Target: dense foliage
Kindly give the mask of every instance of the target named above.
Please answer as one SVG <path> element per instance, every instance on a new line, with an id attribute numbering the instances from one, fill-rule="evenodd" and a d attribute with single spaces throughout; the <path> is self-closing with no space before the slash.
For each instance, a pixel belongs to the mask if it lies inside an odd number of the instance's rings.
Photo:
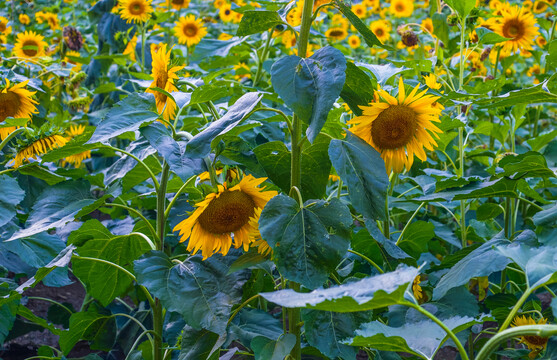
<path id="1" fill-rule="evenodd" d="M 512 359 L 557 358 L 557 299 L 557 205 L 556 154 L 557 52 L 555 0 L 517 1 L 483 0 L 311 0 L 285 1 L 215 0 L 13 0 L 0 3 L 0 344 L 8 344 L 29 331 L 44 330 L 58 336 L 58 344 L 36 343 L 34 359 L 72 359 L 77 342 L 87 341 L 88 359 L 257 359 Z M 79 306 L 30 295 L 39 285 L 59 290 L 75 282 L 87 293 Z M 48 314 L 40 317 L 28 303 L 32 298 L 49 304 Z"/>

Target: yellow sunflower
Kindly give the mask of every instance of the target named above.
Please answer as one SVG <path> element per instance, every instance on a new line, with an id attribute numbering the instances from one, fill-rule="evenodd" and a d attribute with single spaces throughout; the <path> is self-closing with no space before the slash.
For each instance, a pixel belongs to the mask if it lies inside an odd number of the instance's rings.
<path id="1" fill-rule="evenodd" d="M 392 0 L 390 5 L 389 10 L 391 14 L 398 18 L 406 17 L 410 17 L 413 13 L 414 7 L 414 1 L 412 0 Z"/>
<path id="2" fill-rule="evenodd" d="M 216 0 L 213 2 L 213 6 L 217 9 L 219 9 L 226 4 L 226 0 Z"/>
<path id="3" fill-rule="evenodd" d="M 22 165 L 24 161 L 28 161 L 31 159 L 37 159 L 37 156 L 45 153 L 52 149 L 64 146 L 68 141 L 67 139 L 60 135 L 56 134 L 41 138 L 20 149 L 17 153 L 14 159 L 13 167 L 16 168 Z"/>
<path id="4" fill-rule="evenodd" d="M 251 217 L 249 222 L 250 226 L 255 229 L 250 235 L 251 248 L 257 248 L 257 252 L 263 256 L 267 256 L 272 255 L 272 249 L 266 241 L 262 239 L 261 235 L 258 228 L 258 221 L 260 217 L 262 210 L 261 208 L 256 208 L 254 212 L 254 216 Z"/>
<path id="5" fill-rule="evenodd" d="M 379 97 L 378 101 L 373 102 L 368 106 L 361 106 L 364 115 L 353 118 L 348 123 L 354 125 L 349 131 L 358 136 L 375 148 L 381 155 L 385 162 L 387 173 L 393 171 L 400 174 L 405 166 L 408 171 L 412 167 L 415 154 L 420 160 L 425 161 L 427 157 L 423 147 L 431 151 L 437 144 L 433 137 L 442 132 L 432 122 L 440 122 L 439 117 L 443 106 L 435 104 L 440 97 L 430 95 L 426 95 L 427 89 L 419 93 L 419 83 L 407 96 L 401 77 L 399 81 L 398 99 L 381 89 L 376 91 Z"/>
<path id="6" fill-rule="evenodd" d="M 351 48 L 354 49 L 360 47 L 361 41 L 358 35 L 351 35 L 348 39 L 348 43 Z"/>
<path id="7" fill-rule="evenodd" d="M 81 70 L 82 64 L 74 61 L 69 58 L 68 57 L 68 56 L 75 57 L 81 57 L 81 54 L 77 51 L 67 51 L 66 54 L 66 58 L 65 56 L 64 61 L 74 66 L 72 68 L 71 70 L 76 73 L 79 72 Z"/>
<path id="8" fill-rule="evenodd" d="M 233 21 L 235 17 L 235 12 L 231 10 L 231 5 L 229 4 L 225 4 L 219 8 L 219 16 L 222 21 L 226 23 Z"/>
<path id="9" fill-rule="evenodd" d="M 207 36 L 207 31 L 206 27 L 204 27 L 201 19 L 196 19 L 194 15 L 189 15 L 186 17 L 181 17 L 174 28 L 174 33 L 178 38 L 179 44 L 185 44 L 188 46 L 197 45 L 206 34 Z"/>
<path id="10" fill-rule="evenodd" d="M 413 281 L 412 285 L 412 289 L 414 296 L 419 303 L 422 299 L 424 299 L 423 291 L 420 285 L 421 281 L 420 275 L 417 275 Z"/>
<path id="11" fill-rule="evenodd" d="M 510 39 L 500 43 L 503 53 L 515 52 L 518 50 L 532 50 L 532 45 L 534 44 L 534 40 L 539 34 L 534 15 L 517 6 L 513 6 L 503 13 L 503 17 L 501 22 L 493 26 L 495 32 L 504 37 Z"/>
<path id="12" fill-rule="evenodd" d="M 548 338 L 532 335 L 528 335 L 526 336 L 520 336 L 520 342 L 526 345 L 531 351 L 529 355 L 529 359 L 534 359 L 541 352 L 547 347 Z M 542 318 L 537 321 L 530 317 L 522 316 L 517 316 L 513 321 L 511 327 L 516 327 L 528 325 L 534 325 L 547 324 L 547 318 Z"/>
<path id="13" fill-rule="evenodd" d="M 384 20 L 375 20 L 377 21 L 373 21 L 370 25 L 370 29 L 382 43 L 386 42 L 390 39 L 390 35 L 391 27 L 390 23 Z"/>
<path id="14" fill-rule="evenodd" d="M 335 28 L 331 28 L 325 32 L 326 37 L 331 39 L 340 41 L 345 39 L 346 38 L 348 34 L 345 28 L 337 27 Z"/>
<path id="15" fill-rule="evenodd" d="M 537 45 L 541 48 L 544 48 L 547 43 L 547 40 L 542 36 L 538 36 L 535 41 Z"/>
<path id="16" fill-rule="evenodd" d="M 244 251 L 248 251 L 250 243 L 256 234 L 260 212 L 256 212 L 257 208 L 262 209 L 271 198 L 277 195 L 277 191 L 268 191 L 259 187 L 267 178 L 255 178 L 251 175 L 247 175 L 235 186 L 228 188 L 227 183 L 218 186 L 217 192 L 207 195 L 204 200 L 196 204 L 196 209 L 188 218 L 180 222 L 173 231 L 180 231 L 181 243 L 189 238 L 187 249 L 194 254 L 201 249 L 204 260 L 216 253 L 227 254 L 232 245 L 236 248 L 243 247 Z"/>
<path id="17" fill-rule="evenodd" d="M 20 14 L 18 18 L 19 18 L 19 22 L 24 25 L 28 25 L 30 22 L 30 17 L 28 15 L 24 14 Z"/>
<path id="18" fill-rule="evenodd" d="M 26 89 L 27 81 L 17 84 L 11 84 L 9 80 L 5 78 L 6 85 L 0 92 L 0 125 L 8 117 L 29 119 L 34 113 L 38 113 L 35 104 L 39 104 L 31 97 L 36 93 Z M 4 140 L 8 135 L 16 129 L 16 127 L 2 127 L 0 130 L 0 140 Z"/>
<path id="19" fill-rule="evenodd" d="M 534 13 L 539 14 L 544 12 L 547 10 L 548 6 L 545 0 L 536 0 L 533 5 L 532 10 Z"/>
<path id="20" fill-rule="evenodd" d="M 0 33 L 3 35 L 9 35 L 12 31 L 12 26 L 8 27 L 8 19 L 4 17 L 0 16 Z"/>
<path id="21" fill-rule="evenodd" d="M 16 42 L 13 49 L 13 52 L 16 57 L 32 59 L 38 57 L 45 56 L 45 48 L 48 44 L 44 41 L 44 37 L 32 31 L 26 31 L 26 32 L 18 34 L 16 38 Z"/>
<path id="22" fill-rule="evenodd" d="M 75 168 L 79 168 L 84 160 L 91 158 L 91 151 L 89 150 L 84 151 L 84 152 L 68 156 L 61 161 L 61 165 L 70 164 L 74 166 Z M 71 125 L 70 129 L 66 130 L 66 139 L 68 142 L 78 136 L 83 134 L 85 130 L 85 125 Z"/>
<path id="23" fill-rule="evenodd" d="M 433 33 L 434 29 L 432 19 L 430 18 L 426 18 L 421 23 L 421 25 L 424 29 L 428 30 L 426 31 L 433 36 L 434 36 Z"/>
<path id="24" fill-rule="evenodd" d="M 438 90 L 441 88 L 441 84 L 437 82 L 437 78 L 435 74 L 432 73 L 425 76 L 424 75 L 425 85 L 431 89 Z"/>
<path id="25" fill-rule="evenodd" d="M 367 7 L 362 3 L 353 5 L 352 4 L 351 11 L 360 18 L 364 18 L 367 14 Z"/>
<path id="26" fill-rule="evenodd" d="M 190 3 L 190 0 L 170 0 L 170 5 L 171 3 L 172 8 L 178 10 L 188 8 Z"/>
<path id="27" fill-rule="evenodd" d="M 166 51 L 167 45 L 162 43 L 158 49 L 159 50 L 151 50 L 152 62 L 152 76 L 154 80 L 146 92 L 153 93 L 155 97 L 157 109 L 159 113 L 162 113 L 164 120 L 169 120 L 174 117 L 176 109 L 176 104 L 164 94 L 152 89 L 153 87 L 157 87 L 171 93 L 177 91 L 174 81 L 178 79 L 176 72 L 182 69 L 184 66 L 178 66 L 170 67 L 170 60 L 171 50 Z"/>
<path id="28" fill-rule="evenodd" d="M 123 55 L 129 55 L 130 59 L 134 62 L 136 61 L 136 51 L 135 51 L 137 44 L 138 40 L 137 36 L 133 36 L 128 42 L 123 52 Z"/>
<path id="29" fill-rule="evenodd" d="M 119 7 L 118 6 L 119 13 L 122 19 L 126 20 L 127 23 L 133 22 L 134 23 L 142 23 L 148 21 L 153 11 L 151 0 L 120 0 Z"/>

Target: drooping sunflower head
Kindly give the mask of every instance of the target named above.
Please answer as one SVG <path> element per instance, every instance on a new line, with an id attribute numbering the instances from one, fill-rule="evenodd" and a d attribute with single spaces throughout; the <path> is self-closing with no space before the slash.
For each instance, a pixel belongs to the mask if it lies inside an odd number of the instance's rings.
<path id="1" fill-rule="evenodd" d="M 118 9 L 120 15 L 122 19 L 126 20 L 127 23 L 133 22 L 134 23 L 141 23 L 146 22 L 150 18 L 153 8 L 151 4 L 151 0 L 120 0 Z"/>
<path id="2" fill-rule="evenodd" d="M 194 15 L 189 15 L 185 17 L 181 17 L 174 28 L 174 32 L 177 37 L 180 44 L 185 44 L 188 46 L 197 45 L 206 34 L 207 36 L 207 31 L 206 27 L 204 27 L 201 19 L 196 19 Z"/>
<path id="3" fill-rule="evenodd" d="M 327 38 L 328 38 L 339 41 L 343 40 L 347 37 L 348 33 L 347 33 L 346 29 L 345 29 L 341 27 L 337 27 L 335 28 L 331 28 L 327 30 L 325 34 Z"/>
<path id="4" fill-rule="evenodd" d="M 412 284 L 412 291 L 414 296 L 419 303 L 424 297 L 423 291 L 420 285 L 421 281 L 420 275 L 419 275 L 415 277 Z"/>
<path id="5" fill-rule="evenodd" d="M 261 208 L 256 208 L 253 215 L 250 219 L 249 225 L 250 224 L 254 230 L 250 235 L 251 248 L 256 248 L 258 253 L 266 257 L 272 254 L 273 250 L 269 245 L 262 237 L 259 231 L 258 226 L 259 219 L 261 214 L 262 210 Z"/>
<path id="6" fill-rule="evenodd" d="M 156 49 L 151 49 L 152 63 L 152 73 L 153 81 L 149 88 L 146 91 L 154 94 L 156 102 L 157 110 L 162 114 L 164 119 L 167 120 L 173 118 L 176 109 L 176 105 L 172 100 L 168 101 L 168 97 L 164 94 L 152 88 L 156 87 L 164 90 L 170 93 L 177 91 L 174 81 L 178 79 L 176 72 L 183 68 L 183 66 L 176 66 L 172 67 L 170 63 L 171 50 L 167 50 L 167 44 L 162 44 Z"/>
<path id="7" fill-rule="evenodd" d="M 414 9 L 414 1 L 412 0 L 392 0 L 390 5 L 389 10 L 391 14 L 398 18 L 406 17 L 410 17 L 413 13 Z"/>
<path id="8" fill-rule="evenodd" d="M 437 145 L 434 139 L 441 130 L 432 123 L 439 122 L 439 116 L 443 107 L 437 103 L 438 96 L 426 95 L 427 89 L 418 93 L 419 83 L 407 96 L 402 78 L 399 81 L 398 99 L 392 96 L 384 90 L 375 91 L 379 96 L 378 101 L 373 102 L 368 106 L 361 106 L 364 115 L 353 118 L 348 124 L 355 125 L 348 130 L 358 136 L 375 148 L 382 155 L 388 174 L 392 171 L 397 173 L 402 172 L 403 168 L 410 169 L 415 155 L 422 161 L 426 161 L 426 154 L 424 148 L 431 150 Z"/>
<path id="9" fill-rule="evenodd" d="M 45 55 L 45 48 L 47 47 L 47 43 L 44 41 L 44 37 L 32 31 L 27 31 L 17 35 L 16 42 L 13 49 L 13 52 L 16 57 L 31 59 L 43 56 Z"/>
<path id="10" fill-rule="evenodd" d="M 536 21 L 533 14 L 524 10 L 522 7 L 513 6 L 502 12 L 502 17 L 501 21 L 493 26 L 493 30 L 500 35 L 509 39 L 499 44 L 502 45 L 502 52 L 507 54 L 521 50 L 532 50 L 532 46 L 536 37 L 539 35 L 539 31 L 536 25 Z"/>
<path id="11" fill-rule="evenodd" d="M 18 149 L 17 153 L 13 160 L 13 167 L 16 168 L 20 167 L 24 162 L 29 162 L 29 160 L 34 159 L 36 160 L 38 156 L 43 154 L 53 149 L 64 146 L 68 141 L 66 138 L 59 134 L 53 134 L 51 135 L 47 135 L 39 136 L 38 138 L 31 141 Z"/>
<path id="12" fill-rule="evenodd" d="M 525 336 L 520 336 L 520 342 L 526 345 L 531 351 L 529 355 L 530 358 L 533 359 L 542 351 L 547 347 L 548 338 L 539 336 L 531 335 Z M 513 321 L 510 327 L 516 327 L 528 325 L 532 325 L 547 324 L 547 318 L 542 318 L 537 321 L 529 316 L 517 316 Z"/>
<path id="13" fill-rule="evenodd" d="M 37 102 L 31 97 L 36 93 L 26 89 L 27 81 L 16 84 L 12 83 L 7 79 L 5 79 L 5 85 L 0 92 L 0 123 L 4 121 L 8 117 L 29 119 L 33 114 L 37 112 L 36 106 Z"/>
<path id="14" fill-rule="evenodd" d="M 255 178 L 251 175 L 246 175 L 235 186 L 229 187 L 226 183 L 218 186 L 217 192 L 208 194 L 205 199 L 195 205 L 196 209 L 189 217 L 178 224 L 173 231 L 180 231 L 181 243 L 189 238 L 187 249 L 193 253 L 201 250 L 204 260 L 216 253 L 227 254 L 232 245 L 236 248 L 243 247 L 244 251 L 248 250 L 251 242 L 253 242 L 258 230 L 257 223 L 251 219 L 258 217 L 257 209 L 262 209 L 273 196 L 277 195 L 277 191 L 269 191 L 259 187 L 267 178 Z"/>
<path id="15" fill-rule="evenodd" d="M 74 27 L 70 26 L 66 26 L 63 30 L 63 35 L 65 43 L 68 48 L 73 51 L 79 51 L 83 46 L 83 39 L 82 35 L 78 29 Z"/>

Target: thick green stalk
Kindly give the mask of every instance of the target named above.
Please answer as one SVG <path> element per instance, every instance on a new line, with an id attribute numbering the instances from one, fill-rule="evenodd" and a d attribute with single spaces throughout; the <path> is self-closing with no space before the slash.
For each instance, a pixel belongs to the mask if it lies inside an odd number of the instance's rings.
<path id="1" fill-rule="evenodd" d="M 292 123 L 291 140 L 291 188 L 296 188 L 301 190 L 301 158 L 302 136 L 302 123 L 298 116 L 294 115 Z M 312 19 L 312 15 L 314 0 L 305 0 L 302 13 L 302 18 L 299 37 L 298 38 L 298 56 L 304 58 L 306 57 Z M 292 350 L 290 355 L 293 360 L 301 360 L 301 314 L 299 308 L 293 308 L 288 311 L 289 332 L 296 336 L 296 344 Z M 301 287 L 299 283 L 290 282 L 290 288 L 295 291 L 299 291 Z"/>
<path id="2" fill-rule="evenodd" d="M 486 342 L 476 357 L 476 360 L 486 360 L 490 359 L 490 355 L 503 343 L 510 339 L 521 336 L 530 336 L 549 337 L 557 335 L 557 325 L 526 325 L 506 330 L 506 331 L 499 333 Z"/>
<path id="3" fill-rule="evenodd" d="M 518 311 L 527 299 L 535 290 L 535 289 L 528 287 L 520 298 L 515 305 L 511 310 L 500 329 L 499 328 L 499 333 L 505 330 L 510 324 L 516 315 Z"/>

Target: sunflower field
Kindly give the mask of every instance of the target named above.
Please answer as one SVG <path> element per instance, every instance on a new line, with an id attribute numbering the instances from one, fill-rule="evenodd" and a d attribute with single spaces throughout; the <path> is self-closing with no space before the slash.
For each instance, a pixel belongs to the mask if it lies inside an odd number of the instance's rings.
<path id="1" fill-rule="evenodd" d="M 3 0 L 0 11 L 0 360 L 24 359 L 149 360 L 407 360 L 416 359 L 459 360 L 557 359 L 557 3 L 553 0 Z"/>

